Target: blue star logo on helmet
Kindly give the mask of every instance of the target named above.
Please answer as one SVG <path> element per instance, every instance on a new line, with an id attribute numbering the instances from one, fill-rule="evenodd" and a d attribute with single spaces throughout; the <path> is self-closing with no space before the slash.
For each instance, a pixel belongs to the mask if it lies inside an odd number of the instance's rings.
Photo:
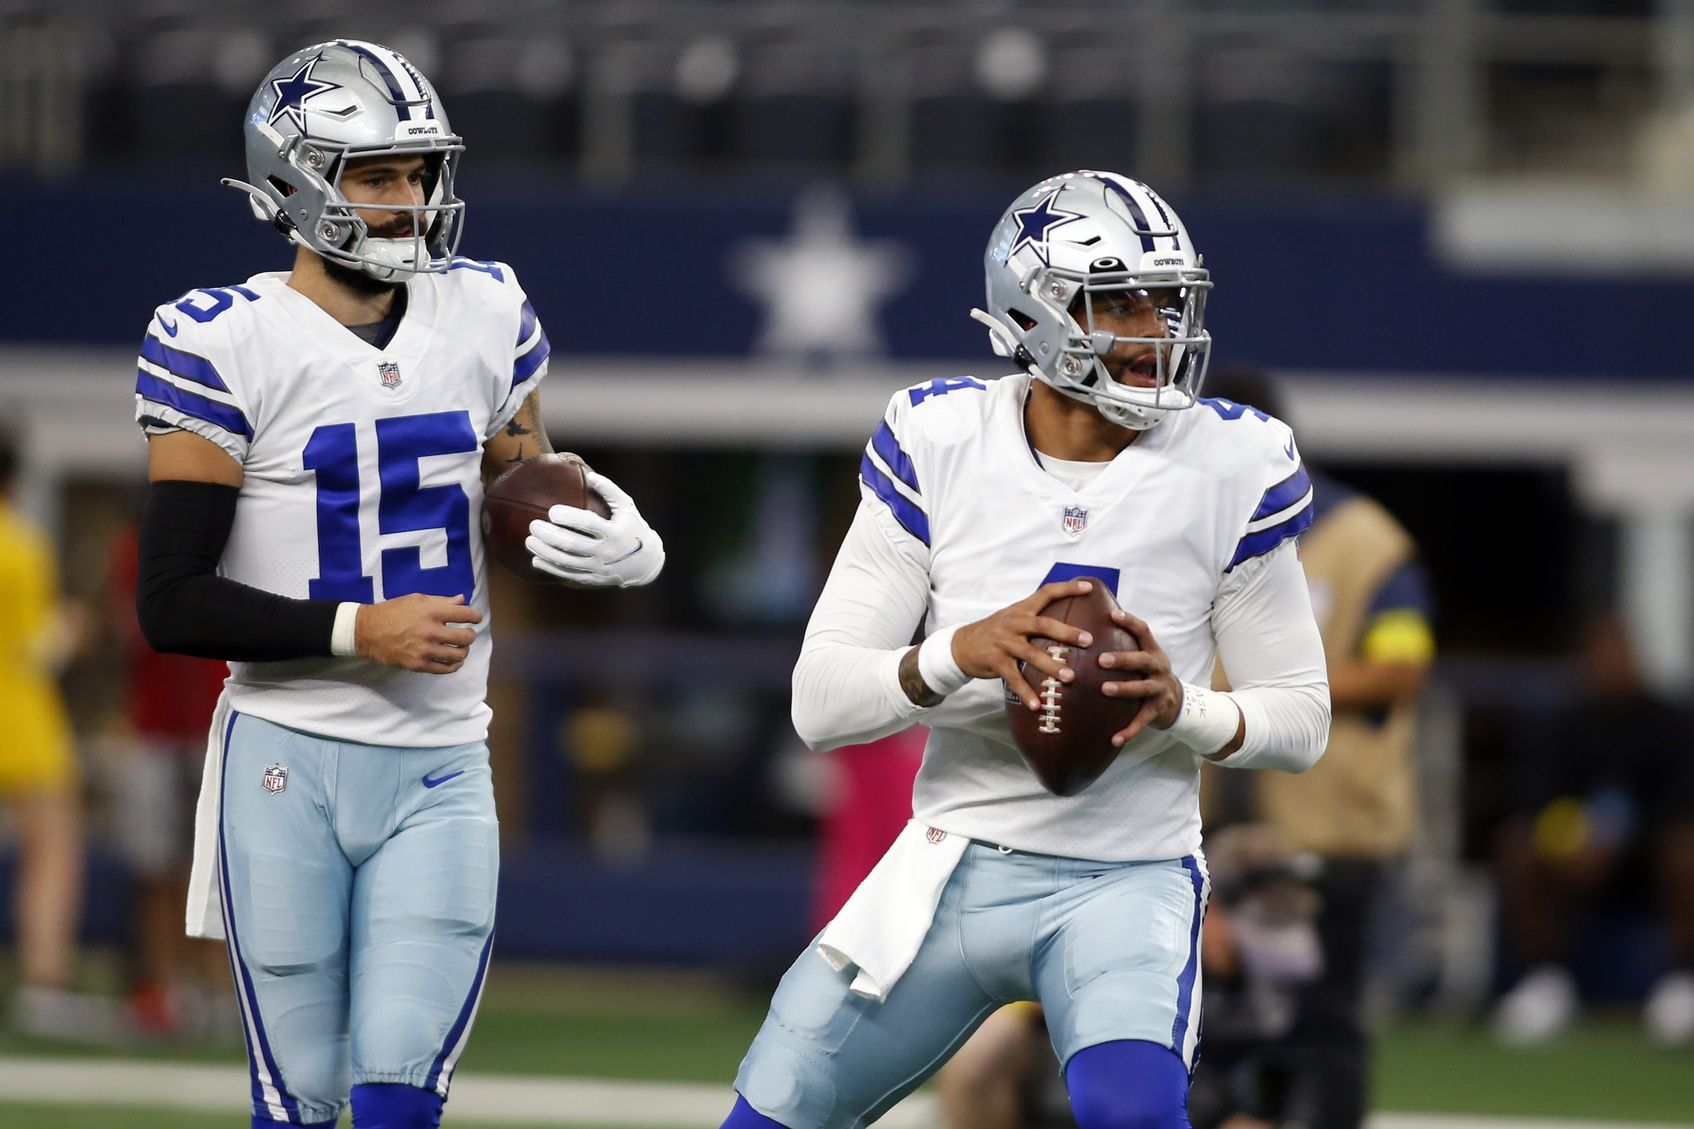
<path id="1" fill-rule="evenodd" d="M 302 135 L 307 133 L 304 101 L 332 90 L 344 89 L 340 84 L 316 79 L 312 76 L 312 70 L 322 59 L 321 55 L 307 61 L 290 77 L 272 80 L 271 85 L 278 98 L 268 120 L 268 124 L 273 124 L 280 118 L 287 116 Z"/>
<path id="2" fill-rule="evenodd" d="M 1031 246 L 1044 265 L 1051 265 L 1046 248 L 1049 230 L 1083 217 L 1081 213 L 1070 212 L 1053 206 L 1061 190 L 1057 189 L 1033 207 L 1015 210 L 1012 215 L 1018 226 L 1017 235 L 1008 253 L 1008 259 L 1026 245 Z"/>

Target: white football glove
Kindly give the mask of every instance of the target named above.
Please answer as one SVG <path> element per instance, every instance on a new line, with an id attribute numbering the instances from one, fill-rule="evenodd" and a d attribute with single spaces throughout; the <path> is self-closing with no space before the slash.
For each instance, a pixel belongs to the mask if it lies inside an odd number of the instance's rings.
<path id="1" fill-rule="evenodd" d="M 551 507 L 547 520 L 533 520 L 524 546 L 531 552 L 533 567 L 567 583 L 584 587 L 628 587 L 645 585 L 657 577 L 666 561 L 662 540 L 641 515 L 631 497 L 607 477 L 585 469 L 585 483 L 603 497 L 612 516 L 608 519 L 584 509 L 561 505 Z"/>

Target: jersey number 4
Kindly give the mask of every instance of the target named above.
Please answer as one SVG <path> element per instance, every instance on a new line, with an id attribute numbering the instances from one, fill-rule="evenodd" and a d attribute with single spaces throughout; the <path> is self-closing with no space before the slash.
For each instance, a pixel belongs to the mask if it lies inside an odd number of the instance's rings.
<path id="1" fill-rule="evenodd" d="M 479 440 L 466 411 L 453 411 L 378 419 L 375 423 L 380 490 L 377 521 L 381 535 L 441 529 L 446 537 L 446 564 L 425 568 L 417 545 L 385 549 L 380 553 L 384 599 L 412 593 L 474 597 L 474 569 L 471 548 L 469 499 L 460 483 L 421 486 L 419 461 L 427 457 L 470 453 L 479 450 Z M 319 575 L 309 581 L 310 598 L 371 603 L 375 598 L 373 577 L 364 573 L 359 507 L 361 494 L 357 428 L 354 423 L 325 424 L 314 430 L 303 452 L 304 467 L 315 472 Z"/>

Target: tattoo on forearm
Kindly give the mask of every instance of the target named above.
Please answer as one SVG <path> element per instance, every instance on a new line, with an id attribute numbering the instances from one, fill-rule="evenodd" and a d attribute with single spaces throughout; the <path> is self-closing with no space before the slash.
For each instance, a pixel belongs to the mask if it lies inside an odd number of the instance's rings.
<path id="1" fill-rule="evenodd" d="M 944 699 L 924 682 L 918 667 L 918 647 L 914 646 L 907 651 L 900 661 L 898 672 L 901 688 L 908 698 L 917 705 L 928 707 L 940 704 Z"/>
<path id="2" fill-rule="evenodd" d="M 540 454 L 552 453 L 553 449 L 546 433 L 539 423 L 539 407 L 536 395 L 532 393 L 504 428 L 504 434 L 517 442 L 506 462 L 517 463 Z"/>

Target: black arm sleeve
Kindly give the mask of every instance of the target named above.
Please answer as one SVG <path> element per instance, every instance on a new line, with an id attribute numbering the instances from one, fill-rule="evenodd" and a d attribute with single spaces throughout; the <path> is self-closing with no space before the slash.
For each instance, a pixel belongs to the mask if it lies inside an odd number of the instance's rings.
<path id="1" fill-rule="evenodd" d="M 233 524 L 239 488 L 196 481 L 164 481 L 151 484 L 139 534 L 137 611 L 144 636 L 155 649 L 208 658 L 241 661 L 269 661 L 329 655 L 338 600 L 291 599 L 218 576 L 216 570 Z"/>

